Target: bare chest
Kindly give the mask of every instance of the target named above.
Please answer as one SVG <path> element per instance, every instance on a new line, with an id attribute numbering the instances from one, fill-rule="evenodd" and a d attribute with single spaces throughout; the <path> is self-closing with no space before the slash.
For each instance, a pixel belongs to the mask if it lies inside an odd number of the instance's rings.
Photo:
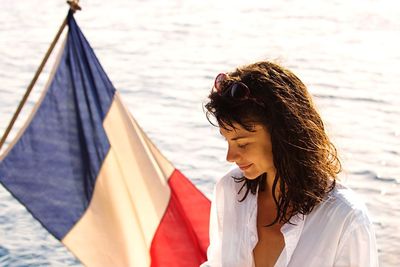
<path id="1" fill-rule="evenodd" d="M 254 261 L 256 267 L 265 267 L 274 266 L 282 251 L 285 245 L 283 236 L 282 234 L 272 230 L 261 229 L 258 226 L 258 237 L 259 239 L 253 251 Z"/>
<path id="2" fill-rule="evenodd" d="M 272 226 L 266 227 L 264 226 L 270 223 L 275 219 L 276 213 L 275 209 L 271 206 L 267 205 L 264 203 L 260 203 L 257 213 L 257 222 L 258 242 L 253 250 L 254 261 L 256 267 L 265 267 L 274 266 L 282 251 L 285 245 L 283 234 L 281 233 L 280 229 L 282 225 L 280 224 L 276 224 Z"/>

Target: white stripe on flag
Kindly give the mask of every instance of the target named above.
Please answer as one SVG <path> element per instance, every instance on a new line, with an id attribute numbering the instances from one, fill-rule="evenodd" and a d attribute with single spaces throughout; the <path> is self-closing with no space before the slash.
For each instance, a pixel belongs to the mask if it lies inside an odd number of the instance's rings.
<path id="1" fill-rule="evenodd" d="M 103 164 L 97 179 L 92 200 L 84 215 L 62 241 L 85 265 L 92 266 L 150 266 L 150 248 L 154 235 L 167 207 L 170 197 L 170 190 L 168 184 L 168 179 L 173 172 L 174 168 L 158 151 L 151 143 L 123 105 L 117 92 L 103 124 L 111 145 L 110 150 Z"/>

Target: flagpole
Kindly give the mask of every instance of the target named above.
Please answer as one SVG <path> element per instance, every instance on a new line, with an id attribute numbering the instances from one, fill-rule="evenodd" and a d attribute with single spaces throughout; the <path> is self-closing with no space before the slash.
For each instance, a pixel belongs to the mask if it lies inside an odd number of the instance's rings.
<path id="1" fill-rule="evenodd" d="M 26 102 L 26 101 L 34 86 L 46 63 L 53 50 L 59 39 L 68 21 L 68 15 L 67 15 L 59 29 L 55 37 L 47 51 L 31 82 L 30 83 L 23 97 L 8 126 L 0 141 L 0 150 L 5 142 L 11 130 L 21 111 Z M 78 10 L 82 10 L 78 3 L 80 0 L 68 0 L 67 2 L 70 7 L 69 12 L 72 11 L 73 13 Z"/>

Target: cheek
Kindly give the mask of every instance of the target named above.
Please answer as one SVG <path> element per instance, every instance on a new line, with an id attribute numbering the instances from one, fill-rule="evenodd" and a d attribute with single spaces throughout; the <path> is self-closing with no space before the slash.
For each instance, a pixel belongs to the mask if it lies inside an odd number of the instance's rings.
<path id="1" fill-rule="evenodd" d="M 263 162 L 263 165 L 269 166 L 273 165 L 273 158 L 272 149 L 271 151 L 270 147 L 263 147 L 265 148 L 260 150 L 258 155 L 259 159 Z"/>

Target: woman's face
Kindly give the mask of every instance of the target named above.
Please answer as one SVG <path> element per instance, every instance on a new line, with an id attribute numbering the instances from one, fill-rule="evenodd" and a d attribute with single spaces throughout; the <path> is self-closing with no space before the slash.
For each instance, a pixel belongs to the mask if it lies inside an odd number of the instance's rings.
<path id="1" fill-rule="evenodd" d="M 273 161 L 272 147 L 270 133 L 262 124 L 255 124 L 252 132 L 248 131 L 236 123 L 232 125 L 236 128 L 227 127 L 227 130 L 220 126 L 220 132 L 222 136 L 224 136 L 228 143 L 228 149 L 226 158 L 228 162 L 236 163 L 243 173 L 246 178 L 253 179 L 264 173 L 274 176 L 276 171 Z"/>

